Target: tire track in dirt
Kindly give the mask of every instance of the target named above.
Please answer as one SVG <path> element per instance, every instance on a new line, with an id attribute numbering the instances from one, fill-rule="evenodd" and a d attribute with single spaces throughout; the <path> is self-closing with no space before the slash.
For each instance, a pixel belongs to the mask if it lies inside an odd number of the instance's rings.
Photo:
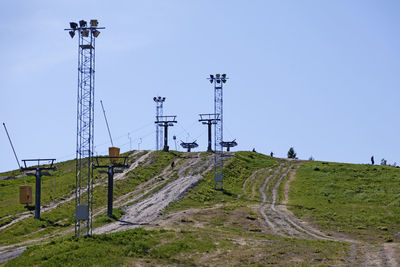
<path id="1" fill-rule="evenodd" d="M 258 169 L 260 170 L 255 170 L 245 181 L 242 186 L 241 191 L 242 189 L 242 193 L 240 194 L 236 197 L 236 200 L 240 199 L 240 197 L 246 194 L 246 190 L 247 184 L 253 182 L 255 177 L 261 172 L 266 170 L 264 169 Z M 252 191 L 253 195 L 251 196 L 255 195 L 254 192 L 255 189 L 253 188 L 255 187 L 253 184 Z M 272 170 L 270 169 L 266 172 L 270 172 Z"/>
<path id="2" fill-rule="evenodd" d="M 265 222 L 273 233 L 283 236 L 288 237 L 295 237 L 304 238 L 306 237 L 303 231 L 294 226 L 292 222 L 285 216 L 282 215 L 281 212 L 276 209 L 276 204 L 278 196 L 278 189 L 281 181 L 286 177 L 289 172 L 291 168 L 291 164 L 281 163 L 278 167 L 275 172 L 266 178 L 263 185 L 259 190 L 262 196 L 262 202 L 259 210 L 263 217 Z M 266 192 L 272 198 L 270 202 L 267 201 Z"/>
<path id="3" fill-rule="evenodd" d="M 55 202 L 50 203 L 41 207 L 41 213 L 47 212 L 59 207 L 59 206 L 75 199 L 75 191 L 72 191 L 70 196 L 62 200 Z M 119 173 L 115 175 L 115 180 L 120 180 L 124 179 L 125 174 L 130 171 L 136 168 L 138 165 L 140 163 L 147 159 L 147 157 L 149 157 L 151 153 L 147 152 L 147 153 L 143 155 L 133 163 L 132 162 L 131 166 L 122 173 Z M 28 211 L 30 212 L 26 212 L 20 213 L 18 217 L 6 224 L 0 227 L 0 231 L 1 230 L 5 229 L 14 224 L 20 221 L 28 218 L 31 217 L 33 212 Z M 102 181 L 93 185 L 93 189 L 94 188 L 100 185 L 106 184 L 106 181 Z M 139 152 L 134 152 L 133 156 Z M 85 193 L 86 189 L 81 192 Z M 2 217 L 5 218 L 7 217 Z"/>
<path id="4" fill-rule="evenodd" d="M 294 216 L 290 215 L 285 205 L 280 205 L 277 208 L 278 195 L 278 191 L 281 184 L 284 178 L 286 178 L 290 171 L 292 167 L 291 166 L 287 172 L 283 175 L 281 177 L 277 182 L 274 187 L 273 192 L 273 201 L 271 207 L 271 209 L 278 213 L 282 218 L 299 231 L 307 235 L 317 239 L 336 241 L 343 241 L 343 240 L 327 236 L 323 233 L 309 226 L 306 226 L 299 220 Z M 299 166 L 300 165 L 296 165 L 293 169 L 292 174 L 294 174 Z M 288 199 L 287 198 L 284 194 L 284 199 Z"/>

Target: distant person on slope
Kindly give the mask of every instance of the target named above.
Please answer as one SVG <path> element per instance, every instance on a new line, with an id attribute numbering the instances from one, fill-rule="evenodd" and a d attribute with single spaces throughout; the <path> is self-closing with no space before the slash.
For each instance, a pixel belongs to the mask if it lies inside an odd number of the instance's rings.
<path id="1" fill-rule="evenodd" d="M 371 156 L 371 164 L 374 165 L 374 156 Z"/>
<path id="2" fill-rule="evenodd" d="M 273 157 L 274 154 L 271 150 L 270 156 Z"/>

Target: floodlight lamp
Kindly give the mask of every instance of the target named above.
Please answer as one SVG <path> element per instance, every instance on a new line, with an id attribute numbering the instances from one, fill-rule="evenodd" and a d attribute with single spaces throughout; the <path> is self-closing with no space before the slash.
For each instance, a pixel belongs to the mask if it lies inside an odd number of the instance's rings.
<path id="1" fill-rule="evenodd" d="M 75 34 L 75 31 L 69 31 L 69 36 L 70 34 L 71 38 L 73 38 Z"/>
<path id="2" fill-rule="evenodd" d="M 226 77 L 226 74 L 222 74 L 222 76 L 225 80 Z"/>
<path id="3" fill-rule="evenodd" d="M 97 27 L 98 25 L 98 20 L 94 19 L 90 20 L 90 25 L 93 27 Z"/>
<path id="4" fill-rule="evenodd" d="M 220 78 L 220 74 L 216 74 L 216 78 Z"/>
<path id="5" fill-rule="evenodd" d="M 162 101 L 165 101 L 166 97 L 164 97 L 163 96 Z"/>
<path id="6" fill-rule="evenodd" d="M 153 99 L 155 102 L 157 98 L 155 97 Z"/>
<path id="7" fill-rule="evenodd" d="M 210 83 L 213 83 L 213 79 L 210 79 Z"/>
<path id="8" fill-rule="evenodd" d="M 80 27 L 86 27 L 87 23 L 85 20 L 80 20 L 79 23 Z"/>
<path id="9" fill-rule="evenodd" d="M 226 79 L 223 78 L 222 81 L 224 83 L 226 83 Z"/>
<path id="10" fill-rule="evenodd" d="M 214 79 L 214 75 L 211 75 L 210 73 L 210 79 Z"/>
<path id="11" fill-rule="evenodd" d="M 97 30 L 95 30 L 92 32 L 94 37 L 97 38 L 99 36 L 100 32 Z"/>
<path id="12" fill-rule="evenodd" d="M 74 22 L 70 22 L 70 27 L 75 30 L 77 28 L 78 24 Z"/>
<path id="13" fill-rule="evenodd" d="M 217 81 L 216 79 L 217 83 L 220 83 L 222 81 L 218 79 Z"/>
<path id="14" fill-rule="evenodd" d="M 83 29 L 81 33 L 83 37 L 88 37 L 89 35 L 89 31 L 86 29 L 84 29 L 84 31 Z"/>

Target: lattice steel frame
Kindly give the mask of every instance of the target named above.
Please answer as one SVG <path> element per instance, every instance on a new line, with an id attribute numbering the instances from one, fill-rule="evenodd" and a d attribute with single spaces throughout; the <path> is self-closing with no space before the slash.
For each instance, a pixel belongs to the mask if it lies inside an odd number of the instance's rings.
<path id="1" fill-rule="evenodd" d="M 218 74 L 214 75 L 210 75 L 209 81 L 214 84 L 214 114 L 219 115 L 219 118 L 214 125 L 215 129 L 214 150 L 214 172 L 215 190 L 223 190 L 223 148 L 221 144 L 223 140 L 223 85 L 227 79 L 226 74 Z"/>
<path id="2" fill-rule="evenodd" d="M 160 150 L 162 149 L 164 137 L 163 136 L 163 127 L 158 124 L 156 124 L 156 150 Z M 156 119 L 163 116 L 163 104 L 166 98 L 158 96 L 153 98 L 156 104 Z"/>
<path id="3" fill-rule="evenodd" d="M 94 100 L 95 78 L 95 38 L 99 35 L 97 29 L 104 29 L 97 26 L 97 20 L 96 24 L 92 25 L 92 20 L 90 27 L 87 23 L 81 24 L 82 20 L 77 28 L 69 29 L 72 38 L 77 31 L 78 35 L 78 77 L 77 108 L 76 165 L 75 209 L 76 207 L 75 220 L 75 237 L 82 235 L 92 235 L 93 208 L 93 167 L 94 145 Z"/>

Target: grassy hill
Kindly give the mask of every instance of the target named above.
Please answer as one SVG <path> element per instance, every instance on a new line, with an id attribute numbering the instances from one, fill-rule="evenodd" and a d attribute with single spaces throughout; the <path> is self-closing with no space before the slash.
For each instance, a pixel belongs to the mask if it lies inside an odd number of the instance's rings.
<path id="1" fill-rule="evenodd" d="M 173 186 L 183 184 L 188 178 L 200 177 L 161 212 L 158 217 L 145 225 L 133 225 L 127 230 L 73 239 L 74 190 L 75 182 L 73 161 L 59 163 L 53 177 L 43 177 L 42 204 L 49 207 L 42 214 L 42 220 L 33 220 L 32 207 L 24 207 L 18 204 L 18 186 L 23 183 L 23 177 L 0 181 L 0 249 L 0 253 L 15 246 L 29 246 L 20 256 L 2 264 L 8 266 L 21 266 L 94 265 L 99 266 L 142 265 L 226 266 L 305 265 L 366 265 L 376 263 L 383 266 L 399 262 L 400 220 L 400 169 L 392 167 L 278 159 L 252 152 L 237 152 L 225 158 L 224 171 L 224 191 L 215 191 L 212 164 L 213 153 L 148 152 L 127 153 L 131 167 L 115 181 L 114 198 L 115 218 L 108 218 L 105 211 L 107 191 L 106 175 L 95 172 L 94 211 L 94 228 L 124 221 L 129 218 L 129 208 L 162 194 L 169 194 Z M 13 171 L 0 176 L 18 176 L 19 172 Z M 54 177 L 57 179 L 57 190 L 54 192 Z M 26 181 L 33 185 L 32 177 Z"/>
<path id="2" fill-rule="evenodd" d="M 310 220 L 326 230 L 346 233 L 355 238 L 360 238 L 367 241 L 400 241 L 399 231 L 400 227 L 400 169 L 387 166 L 378 166 L 320 162 L 308 162 L 302 164 L 297 173 L 296 178 L 291 185 L 290 199 L 291 209 L 297 216 Z"/>

